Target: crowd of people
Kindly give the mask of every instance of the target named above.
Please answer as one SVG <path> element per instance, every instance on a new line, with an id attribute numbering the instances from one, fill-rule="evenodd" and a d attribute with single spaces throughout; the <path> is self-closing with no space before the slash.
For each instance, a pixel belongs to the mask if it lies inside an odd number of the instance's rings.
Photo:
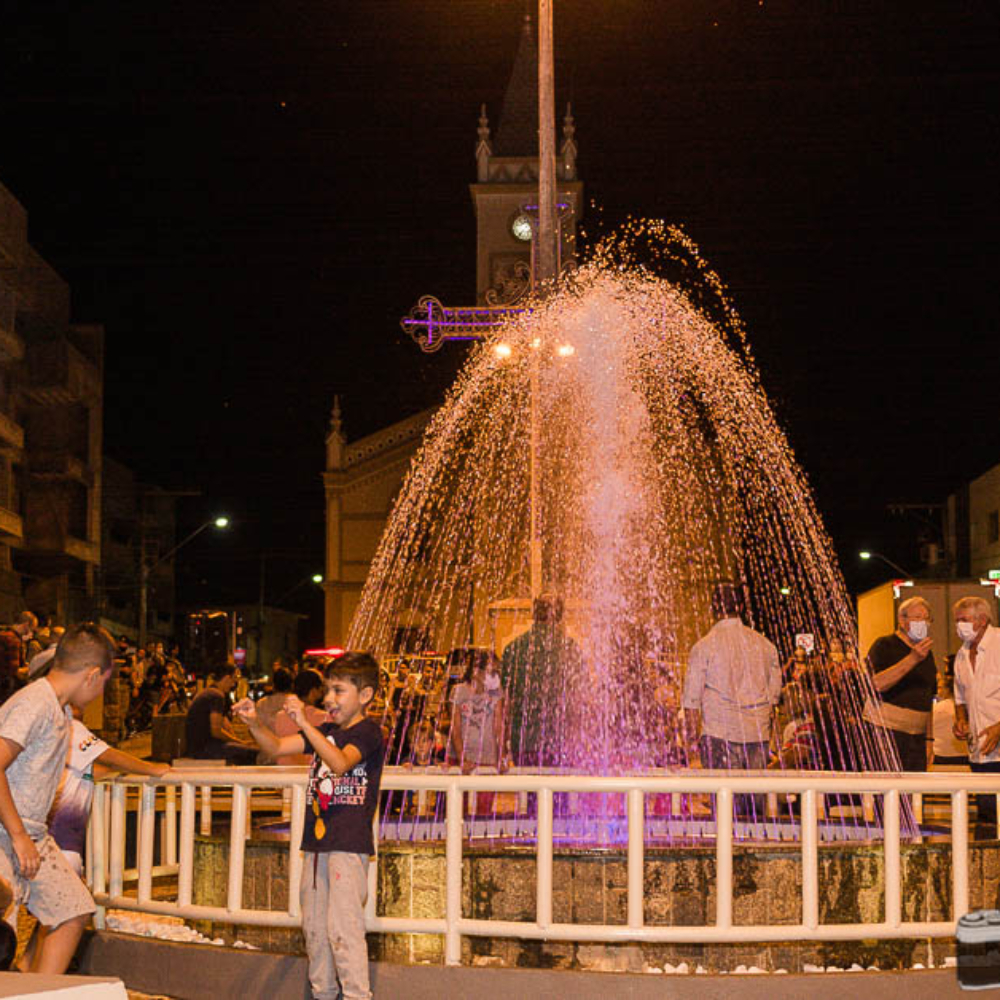
<path id="1" fill-rule="evenodd" d="M 581 652 L 564 627 L 562 601 L 546 596 L 535 601 L 531 628 L 497 655 L 471 647 L 440 657 L 397 657 L 381 667 L 369 653 L 353 653 L 314 662 L 278 661 L 263 697 L 232 699 L 241 679 L 233 663 L 220 665 L 192 699 L 178 657 L 157 644 L 138 651 L 89 622 L 61 630 L 26 613 L 0 632 L 0 680 L 7 695 L 0 707 L 0 913 L 0 965 L 12 956 L 17 907 L 24 905 L 39 919 L 39 931 L 22 960 L 25 970 L 64 972 L 95 905 L 80 876 L 93 778 L 109 769 L 162 777 L 168 766 L 138 759 L 111 747 L 81 724 L 82 711 L 116 672 L 130 699 L 127 717 L 138 724 L 160 712 L 186 710 L 187 755 L 237 764 L 309 765 L 304 851 L 312 857 L 312 877 L 303 879 L 302 906 L 312 988 L 317 997 L 368 994 L 363 914 L 374 817 L 384 764 L 501 769 L 506 762 L 542 766 L 559 764 L 559 751 L 545 733 L 566 731 L 560 700 L 549 686 L 581 665 Z M 952 610 L 961 648 L 938 669 L 930 605 L 918 596 L 900 604 L 895 631 L 877 639 L 863 660 L 834 638 L 822 649 L 799 648 L 782 664 L 775 644 L 745 623 L 745 594 L 735 585 L 719 585 L 712 596 L 716 623 L 691 649 L 679 699 L 690 752 L 684 763 L 710 768 L 862 771 L 897 766 L 910 772 L 936 766 L 1000 773 L 1000 636 L 988 601 L 966 596 Z M 979 823 L 996 830 L 995 795 L 979 802 Z M 754 816 L 763 805 L 750 796 L 737 797 L 736 810 Z"/>
<path id="2" fill-rule="evenodd" d="M 945 657 L 939 670 L 933 649 L 944 637 L 932 635 L 932 610 L 924 597 L 914 597 L 899 604 L 895 631 L 876 639 L 862 662 L 846 653 L 843 643 L 833 639 L 825 653 L 810 654 L 800 646 L 782 666 L 775 645 L 741 621 L 744 597 L 739 588 L 720 585 L 712 599 L 717 623 L 691 650 L 682 701 L 691 739 L 698 741 L 702 766 L 721 768 L 786 768 L 842 771 L 960 769 L 981 773 L 1000 772 L 1000 632 L 993 624 L 991 603 L 978 596 L 963 597 L 952 610 L 960 647 L 955 657 Z M 977 796 L 978 830 L 984 835 L 996 835 L 996 797 Z M 743 797 L 736 808 L 759 815 L 760 804 Z"/>
<path id="3" fill-rule="evenodd" d="M 61 975 L 67 969 L 95 906 L 82 876 L 83 845 L 95 777 L 109 770 L 164 777 L 169 766 L 135 758 L 108 745 L 82 724 L 83 709 L 104 691 L 116 668 L 127 671 L 125 682 L 141 691 L 151 672 L 148 662 L 140 678 L 136 658 L 99 626 L 88 622 L 65 629 L 43 666 L 31 677 L 27 645 L 34 637 L 38 621 L 26 613 L 15 625 L 1 632 L 10 693 L 0 706 L 0 936 L 0 968 L 9 968 L 17 952 L 18 910 L 24 905 L 39 923 L 20 959 L 19 970 Z M 364 920 L 368 859 L 374 852 L 372 828 L 385 752 L 382 728 L 367 715 L 379 683 L 379 666 L 370 654 L 349 653 L 317 670 L 276 669 L 273 693 L 257 703 L 245 697 L 233 707 L 248 728 L 252 740 L 241 739 L 232 727 L 229 699 L 239 679 L 233 664 L 221 665 L 188 708 L 188 736 L 257 749 L 275 763 L 308 761 L 310 768 L 302 849 L 312 860 L 312 876 L 301 879 L 303 925 L 313 997 L 370 996 Z M 157 665 L 154 646 L 152 666 L 168 682 L 168 659 Z M 221 748 L 207 743 L 201 751 L 215 754 Z"/>

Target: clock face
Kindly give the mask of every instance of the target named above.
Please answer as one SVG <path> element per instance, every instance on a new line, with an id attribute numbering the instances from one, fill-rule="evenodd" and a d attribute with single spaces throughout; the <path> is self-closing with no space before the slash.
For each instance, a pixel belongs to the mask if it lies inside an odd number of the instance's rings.
<path id="1" fill-rule="evenodd" d="M 520 214 L 511 222 L 511 231 L 515 238 L 521 241 L 527 242 L 532 239 L 532 230 L 531 223 L 528 217 L 524 214 Z"/>

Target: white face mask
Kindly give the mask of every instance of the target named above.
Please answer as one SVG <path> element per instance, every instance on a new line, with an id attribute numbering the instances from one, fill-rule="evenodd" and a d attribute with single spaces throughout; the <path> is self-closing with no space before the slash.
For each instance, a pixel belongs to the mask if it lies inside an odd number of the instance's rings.
<path id="1" fill-rule="evenodd" d="M 501 686 L 501 681 L 499 675 L 497 674 L 486 673 L 484 680 L 484 686 L 487 691 L 493 691 L 498 690 Z"/>
<path id="2" fill-rule="evenodd" d="M 970 642 L 975 639 L 978 630 L 974 624 L 969 622 L 960 621 L 956 625 L 957 634 L 962 641 L 966 643 Z"/>
<path id="3" fill-rule="evenodd" d="M 915 620 L 909 622 L 907 633 L 910 639 L 916 642 L 920 642 L 928 636 L 928 622 L 925 620 Z"/>

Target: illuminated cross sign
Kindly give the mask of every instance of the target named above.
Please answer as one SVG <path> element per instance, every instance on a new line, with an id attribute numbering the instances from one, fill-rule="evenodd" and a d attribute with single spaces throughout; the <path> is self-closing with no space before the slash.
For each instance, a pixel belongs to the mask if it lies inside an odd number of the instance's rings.
<path id="1" fill-rule="evenodd" d="M 400 321 L 401 327 L 426 352 L 435 352 L 447 341 L 460 341 L 479 340 L 502 325 L 508 318 L 523 313 L 524 309 L 511 306 L 490 306 L 448 307 L 432 296 L 423 296 L 407 316 Z"/>
<path id="2" fill-rule="evenodd" d="M 992 581 L 1000 581 L 1000 569 L 992 569 L 988 571 L 988 579 Z"/>

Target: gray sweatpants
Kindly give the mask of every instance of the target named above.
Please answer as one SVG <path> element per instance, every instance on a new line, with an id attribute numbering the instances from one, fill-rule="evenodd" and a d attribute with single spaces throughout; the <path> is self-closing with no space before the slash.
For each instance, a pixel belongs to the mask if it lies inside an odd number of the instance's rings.
<path id="1" fill-rule="evenodd" d="M 370 1000 L 368 956 L 365 932 L 364 911 L 368 890 L 368 855 L 333 852 L 317 853 L 305 852 L 300 895 L 304 933 L 309 965 L 309 977 L 314 1000 Z"/>

